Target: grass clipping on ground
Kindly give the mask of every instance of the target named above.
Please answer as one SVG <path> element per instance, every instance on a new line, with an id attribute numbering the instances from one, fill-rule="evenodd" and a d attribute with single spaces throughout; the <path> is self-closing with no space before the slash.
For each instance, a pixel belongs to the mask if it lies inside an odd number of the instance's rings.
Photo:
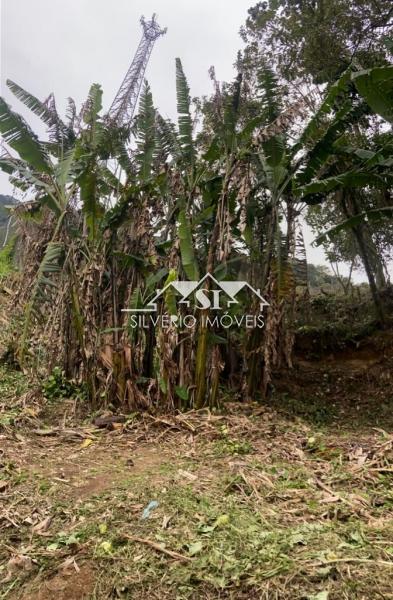
<path id="1" fill-rule="evenodd" d="M 284 418 L 268 407 L 228 405 L 229 413 L 221 416 L 202 411 L 164 418 L 134 415 L 111 433 L 72 422 L 72 402 L 62 402 L 63 418 L 46 423 L 45 412 L 29 394 L 7 404 L 7 376 L 4 372 L 0 418 L 0 598 L 32 600 L 91 598 L 185 599 L 190 598 L 264 598 L 325 600 L 391 598 L 393 567 L 393 503 L 392 482 L 393 438 L 385 429 L 339 430 L 335 424 L 314 426 L 299 419 Z M 13 374 L 10 380 L 10 389 L 24 384 Z"/>

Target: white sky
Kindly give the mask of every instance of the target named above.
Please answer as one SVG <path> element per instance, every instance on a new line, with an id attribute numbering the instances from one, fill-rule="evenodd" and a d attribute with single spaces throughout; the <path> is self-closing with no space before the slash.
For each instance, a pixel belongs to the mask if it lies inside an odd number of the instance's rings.
<path id="1" fill-rule="evenodd" d="M 175 78 L 175 58 L 180 56 L 193 96 L 209 94 L 213 89 L 207 72 L 211 64 L 215 66 L 217 79 L 229 82 L 235 75 L 233 67 L 238 49 L 242 47 L 239 31 L 247 16 L 247 9 L 257 1 L 248 0 L 0 0 L 1 4 L 1 50 L 0 75 L 1 95 L 19 112 L 27 116 L 36 130 L 38 123 L 7 89 L 5 82 L 8 77 L 39 98 L 44 100 L 52 91 L 55 95 L 59 112 L 63 114 L 67 97 L 73 97 L 78 107 L 85 100 L 91 83 L 100 83 L 104 91 L 104 109 L 109 107 L 129 66 L 141 36 L 140 15 L 148 18 L 156 11 L 160 26 L 169 28 L 167 34 L 156 41 L 146 74 L 152 90 L 155 105 L 163 115 L 174 119 L 176 115 Z M 314 235 L 309 231 L 305 231 L 309 262 L 325 264 L 323 250 L 309 247 Z M 12 189 L 5 175 L 0 173 L 0 193 L 12 195 Z M 363 274 L 357 274 L 356 280 L 364 280 Z"/>

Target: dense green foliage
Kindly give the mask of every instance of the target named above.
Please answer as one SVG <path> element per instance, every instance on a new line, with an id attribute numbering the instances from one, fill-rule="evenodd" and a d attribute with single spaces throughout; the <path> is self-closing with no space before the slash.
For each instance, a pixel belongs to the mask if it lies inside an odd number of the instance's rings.
<path id="1" fill-rule="evenodd" d="M 377 305 L 377 290 L 384 287 L 389 279 L 389 265 L 392 259 L 393 222 L 391 218 L 393 201 L 386 181 L 380 186 L 378 181 L 382 167 L 389 175 L 390 159 L 383 159 L 384 153 L 390 154 L 392 143 L 391 129 L 385 122 L 392 122 L 393 91 L 392 68 L 392 32 L 393 14 L 390 2 L 381 1 L 369 3 L 362 0 L 295 1 L 273 0 L 257 3 L 251 10 L 241 33 L 247 45 L 237 62 L 252 82 L 257 76 L 259 60 L 268 58 L 281 83 L 285 102 L 290 104 L 294 99 L 302 99 L 309 110 L 314 111 L 320 100 L 326 82 L 331 83 L 351 71 L 351 93 L 355 96 L 359 93 L 367 102 L 368 108 L 360 103 L 356 106 L 337 96 L 334 107 L 344 118 L 331 128 L 321 142 L 319 150 L 328 156 L 333 146 L 337 157 L 335 161 L 328 160 L 315 164 L 320 181 L 313 181 L 303 190 L 309 197 L 308 203 L 318 203 L 318 194 L 323 194 L 327 201 L 320 206 L 311 206 L 304 215 L 318 238 L 317 243 L 323 245 L 331 263 L 343 261 L 348 263 L 351 272 L 360 267 L 365 270 Z M 373 172 L 361 173 L 362 166 L 374 164 Z M 337 131 L 345 121 L 345 130 Z M 357 170 L 356 183 L 353 175 L 353 169 Z M 378 310 L 382 318 L 382 310 L 379 306 Z M 327 230 L 329 235 L 320 235 Z"/>
<path id="2" fill-rule="evenodd" d="M 18 211 L 24 252 L 24 274 L 19 311 L 23 312 L 23 327 L 18 343 L 18 360 L 25 366 L 43 358 L 47 370 L 58 364 L 67 379 L 85 382 L 91 401 L 97 405 L 110 402 L 141 408 L 153 405 L 167 409 L 218 405 L 220 385 L 235 378 L 237 387 L 249 396 L 268 393 L 274 368 L 290 364 L 294 338 L 294 317 L 299 291 L 307 288 L 307 268 L 300 216 L 309 205 L 308 222 L 331 229 L 319 240 L 326 245 L 344 233 L 332 259 L 361 260 L 368 274 L 378 323 L 387 323 L 380 291 L 385 284 L 383 259 L 389 259 L 393 145 L 388 123 L 392 121 L 393 66 L 383 56 L 378 67 L 366 68 L 353 60 L 322 93 L 322 99 L 313 111 L 305 100 L 288 101 L 282 72 L 255 44 L 247 48 L 234 83 L 215 86 L 214 96 L 200 104 L 203 120 L 195 134 L 190 89 L 180 60 L 176 59 L 177 125 L 163 118 L 154 107 L 151 91 L 146 83 L 142 94 L 139 115 L 129 127 L 119 128 L 102 113 L 102 89 L 94 83 L 78 116 L 71 101 L 66 121 L 61 120 L 53 104 L 43 103 L 11 81 L 10 90 L 48 125 L 48 140 L 39 140 L 22 117 L 0 100 L 0 132 L 13 153 L 0 159 L 0 167 L 11 175 L 13 183 L 31 194 L 33 201 Z M 167 289 L 160 302 L 159 314 L 175 315 L 176 295 L 167 286 L 175 280 L 197 280 L 208 272 L 220 281 L 244 278 L 269 301 L 264 329 L 230 331 L 217 325 L 208 330 L 206 323 L 212 308 L 194 309 L 195 327 L 191 330 L 155 325 L 135 330 L 125 309 L 142 309 L 159 289 Z M 240 306 L 227 308 L 232 316 L 242 311 L 255 316 L 259 308 L 251 297 L 243 297 Z M 369 135 L 373 123 L 378 123 L 379 135 Z M 253 67 L 247 62 L 251 49 L 254 54 Z M 211 293 L 211 278 L 205 285 Z"/>
<path id="3" fill-rule="evenodd" d="M 248 43 L 246 55 L 250 61 L 261 48 L 270 63 L 276 67 L 279 75 L 288 81 L 311 78 L 314 83 L 334 82 L 350 64 L 359 64 L 366 68 L 380 65 L 386 60 L 388 48 L 385 42 L 391 30 L 393 22 L 393 12 L 390 0 L 377 0 L 370 2 L 366 0 L 264 0 L 248 10 L 249 16 L 241 31 L 243 39 Z"/>

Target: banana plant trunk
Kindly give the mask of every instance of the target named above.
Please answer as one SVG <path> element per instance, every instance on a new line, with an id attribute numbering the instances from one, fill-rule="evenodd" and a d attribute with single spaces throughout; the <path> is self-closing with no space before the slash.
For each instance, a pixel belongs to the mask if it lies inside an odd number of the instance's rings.
<path id="1" fill-rule="evenodd" d="M 195 396 L 195 406 L 198 410 L 206 404 L 206 388 L 207 378 L 206 371 L 208 356 L 208 337 L 207 320 L 210 313 L 210 309 L 204 309 L 201 313 L 199 325 L 196 357 L 195 376 L 196 395 Z M 207 264 L 207 273 L 213 274 L 215 253 L 216 246 L 219 235 L 220 226 L 218 217 L 216 213 L 215 222 L 210 240 Z M 208 292 L 211 286 L 211 282 L 208 278 L 206 282 Z"/>

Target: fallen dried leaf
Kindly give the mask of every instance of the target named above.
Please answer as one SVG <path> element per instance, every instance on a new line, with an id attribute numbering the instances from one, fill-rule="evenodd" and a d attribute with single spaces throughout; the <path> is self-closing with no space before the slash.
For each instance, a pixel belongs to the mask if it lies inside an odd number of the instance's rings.
<path id="1" fill-rule="evenodd" d="M 178 470 L 178 475 L 180 475 L 183 479 L 187 479 L 190 481 L 195 481 L 199 478 L 194 474 L 189 472 L 181 469 Z"/>
<path id="2" fill-rule="evenodd" d="M 43 520 L 33 527 L 32 531 L 38 535 L 45 535 L 50 526 L 52 521 L 52 517 L 49 516 Z"/>
<path id="3" fill-rule="evenodd" d="M 80 445 L 80 449 L 84 449 L 90 446 L 93 442 L 94 441 L 90 438 L 86 438 Z"/>
<path id="4" fill-rule="evenodd" d="M 0 480 L 0 492 L 6 491 L 4 490 L 8 487 L 9 483 L 8 481 Z"/>

